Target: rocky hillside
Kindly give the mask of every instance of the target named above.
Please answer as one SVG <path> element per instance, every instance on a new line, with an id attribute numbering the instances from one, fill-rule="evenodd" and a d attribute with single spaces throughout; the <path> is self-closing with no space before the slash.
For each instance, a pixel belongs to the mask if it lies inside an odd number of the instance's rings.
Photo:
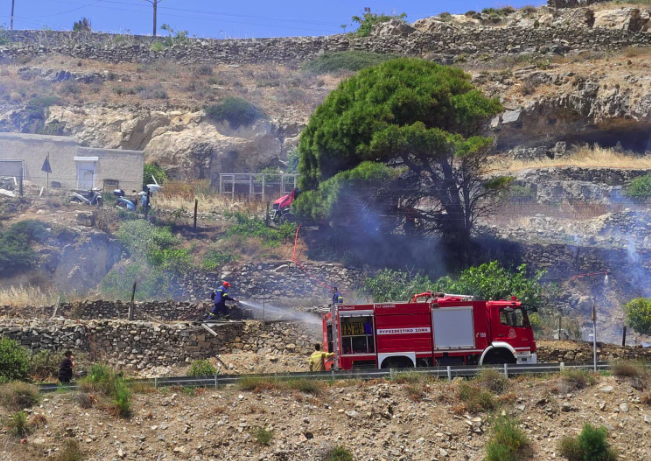
<path id="1" fill-rule="evenodd" d="M 404 382 L 337 382 L 331 385 L 309 385 L 310 395 L 298 390 L 283 390 L 272 384 L 250 391 L 231 386 L 218 390 L 173 389 L 135 395 L 130 419 L 120 420 L 108 415 L 102 404 L 85 404 L 90 400 L 71 393 L 57 393 L 46 396 L 40 406 L 28 411 L 30 420 L 42 415 L 42 423 L 24 444 L 3 432 L 0 453 L 3 459 L 29 461 L 58 455 L 66 438 L 75 438 L 87 460 L 188 459 L 277 460 L 295 461 L 322 460 L 336 446 L 344 447 L 356 460 L 431 460 L 478 461 L 484 459 L 486 443 L 491 433 L 491 416 L 469 401 L 460 390 L 470 384 L 461 382 L 421 381 L 410 378 Z M 487 408 L 488 402 L 516 418 L 538 459 L 560 459 L 557 444 L 563 436 L 577 435 L 585 422 L 607 427 L 610 435 L 609 441 L 620 453 L 620 459 L 643 461 L 651 456 L 646 440 L 651 436 L 651 408 L 639 382 L 613 377 L 599 377 L 595 384 L 584 388 L 572 380 L 553 378 L 541 379 L 527 378 L 511 381 L 500 395 L 489 393 L 482 405 Z M 267 439 L 260 435 L 260 427 L 272 433 Z"/>

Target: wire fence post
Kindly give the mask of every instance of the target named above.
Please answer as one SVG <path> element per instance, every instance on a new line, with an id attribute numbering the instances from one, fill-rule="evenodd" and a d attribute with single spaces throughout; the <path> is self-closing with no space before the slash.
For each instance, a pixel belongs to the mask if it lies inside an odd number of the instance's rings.
<path id="1" fill-rule="evenodd" d="M 622 347 L 625 347 L 626 345 L 626 344 L 627 326 L 623 326 L 622 343 Z"/>
<path id="2" fill-rule="evenodd" d="M 195 198 L 194 208 L 193 225 L 193 229 L 195 233 L 197 229 L 197 220 L 198 202 L 198 198 Z"/>
<path id="3" fill-rule="evenodd" d="M 265 223 L 266 227 L 269 227 L 270 225 L 270 215 L 269 217 L 270 209 L 270 203 L 268 200 L 266 203 L 266 208 Z"/>
<path id="4" fill-rule="evenodd" d="M 131 301 L 128 313 L 128 320 L 131 320 L 130 321 L 134 319 L 134 312 L 135 308 L 134 303 L 136 288 L 137 282 L 134 281 L 132 289 Z"/>
<path id="5" fill-rule="evenodd" d="M 447 371 L 448 381 L 451 382 L 452 380 L 451 366 L 448 365 L 447 367 Z"/>

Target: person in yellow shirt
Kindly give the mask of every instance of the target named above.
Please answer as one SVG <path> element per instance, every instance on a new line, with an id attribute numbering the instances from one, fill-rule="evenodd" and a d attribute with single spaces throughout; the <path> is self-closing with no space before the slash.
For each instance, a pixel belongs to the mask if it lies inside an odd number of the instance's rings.
<path id="1" fill-rule="evenodd" d="M 322 352 L 320 344 L 315 344 L 315 350 L 310 357 L 309 362 L 309 367 L 310 371 L 325 371 L 325 360 L 326 360 L 334 356 L 336 354 L 332 353 Z"/>

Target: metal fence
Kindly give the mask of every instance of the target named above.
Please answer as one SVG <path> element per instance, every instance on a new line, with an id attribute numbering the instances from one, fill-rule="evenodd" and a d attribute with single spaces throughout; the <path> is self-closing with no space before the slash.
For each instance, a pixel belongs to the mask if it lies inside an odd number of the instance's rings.
<path id="1" fill-rule="evenodd" d="M 130 382 L 148 384 L 156 388 L 171 387 L 205 387 L 218 388 L 252 378 L 285 380 L 292 379 L 301 379 L 331 381 L 342 380 L 392 379 L 402 373 L 417 373 L 450 381 L 459 377 L 470 377 L 477 376 L 482 370 L 494 369 L 508 377 L 531 374 L 547 374 L 558 373 L 564 370 L 578 370 L 593 371 L 595 364 L 567 364 L 561 363 L 528 364 L 516 365 L 511 364 L 475 366 L 445 366 L 429 368 L 387 369 L 358 369 L 341 371 L 284 373 L 274 374 L 217 375 L 204 377 L 165 377 L 133 380 Z M 61 389 L 73 390 L 78 389 L 79 385 L 63 386 L 56 384 L 42 384 L 38 386 L 41 392 L 52 392 Z M 606 362 L 597 362 L 597 371 L 610 371 L 610 364 Z"/>
<path id="2" fill-rule="evenodd" d="M 236 197 L 245 197 L 252 200 L 255 199 L 265 200 L 273 198 L 278 198 L 290 192 L 297 187 L 298 174 L 278 174 L 256 173 L 219 173 L 219 194 L 230 195 L 233 199 Z"/>

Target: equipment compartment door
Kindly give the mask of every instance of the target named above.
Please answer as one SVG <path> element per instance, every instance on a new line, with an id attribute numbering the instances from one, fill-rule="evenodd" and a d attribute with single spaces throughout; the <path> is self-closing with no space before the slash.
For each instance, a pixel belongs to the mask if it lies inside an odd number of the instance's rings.
<path id="1" fill-rule="evenodd" d="M 445 307 L 432 309 L 432 323 L 434 350 L 474 349 L 475 345 L 473 306 L 460 306 L 458 307 Z"/>

